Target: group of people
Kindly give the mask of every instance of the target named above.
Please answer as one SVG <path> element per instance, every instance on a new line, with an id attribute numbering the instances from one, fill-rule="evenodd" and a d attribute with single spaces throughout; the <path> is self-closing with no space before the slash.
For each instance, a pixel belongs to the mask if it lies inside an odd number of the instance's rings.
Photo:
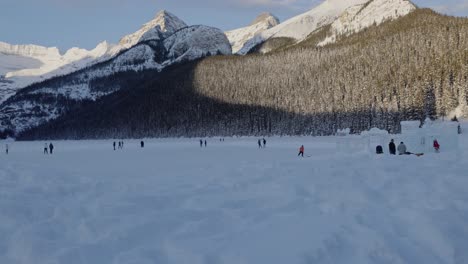
<path id="1" fill-rule="evenodd" d="M 397 154 L 397 150 L 399 155 L 413 155 L 414 153 L 409 152 L 407 149 L 406 145 L 402 141 L 397 148 L 393 138 L 389 144 L 389 151 L 390 155 L 395 155 Z M 433 143 L 433 147 L 436 152 L 438 153 L 440 150 L 440 145 L 437 139 L 434 139 Z M 377 146 L 376 151 L 377 154 L 384 154 L 382 146 Z M 414 154 L 419 156 L 423 154 L 422 153 L 420 154 Z"/>
<path id="2" fill-rule="evenodd" d="M 124 147 L 124 141 L 119 141 L 118 144 L 118 149 L 123 149 Z M 114 140 L 113 144 L 114 152 L 116 149 L 116 143 Z"/>
<path id="3" fill-rule="evenodd" d="M 266 148 L 266 144 L 267 142 L 265 138 L 261 139 L 258 139 L 258 147 L 261 148 Z M 263 142 L 263 146 L 262 144 Z"/>
<path id="4" fill-rule="evenodd" d="M 201 138 L 199 142 L 200 142 L 200 147 L 203 147 L 203 144 L 206 148 L 207 146 L 207 140 L 204 140 L 204 142 Z"/>
<path id="5" fill-rule="evenodd" d="M 53 154 L 54 146 L 51 142 L 50 144 L 45 143 L 44 146 L 44 148 L 43 153 L 46 154 Z"/>

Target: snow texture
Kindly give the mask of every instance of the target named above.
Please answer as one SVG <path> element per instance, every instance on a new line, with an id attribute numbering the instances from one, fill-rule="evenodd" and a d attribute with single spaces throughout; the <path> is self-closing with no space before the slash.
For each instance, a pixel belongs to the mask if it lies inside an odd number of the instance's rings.
<path id="1" fill-rule="evenodd" d="M 337 153 L 338 140 L 355 140 L 353 136 L 314 138 L 268 138 L 267 148 L 258 150 L 255 138 L 217 140 L 208 138 L 208 148 L 200 148 L 197 139 L 147 140 L 145 149 L 140 149 L 137 141 L 126 141 L 124 150 L 112 151 L 111 141 L 76 141 L 55 142 L 55 155 L 42 155 L 43 142 L 8 142 L 10 155 L 1 154 L 0 181 L 0 263 L 19 264 L 49 263 L 90 264 L 155 263 L 163 264 L 252 263 L 289 264 L 318 263 L 401 263 L 456 264 L 468 263 L 467 242 L 468 199 L 466 169 L 468 165 L 468 139 L 466 134 L 460 137 L 460 151 L 445 149 L 440 154 L 428 153 L 423 157 L 378 155 L 352 148 Z M 305 145 L 307 158 L 296 158 L 299 145 Z"/>

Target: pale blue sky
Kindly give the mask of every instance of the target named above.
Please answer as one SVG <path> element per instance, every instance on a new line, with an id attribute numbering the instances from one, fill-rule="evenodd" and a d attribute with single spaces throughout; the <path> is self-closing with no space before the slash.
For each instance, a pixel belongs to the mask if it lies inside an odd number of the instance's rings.
<path id="1" fill-rule="evenodd" d="M 258 14 L 264 11 L 272 12 L 283 21 L 288 18 L 306 11 L 321 2 L 320 0 L 0 0 L 0 41 L 16 44 L 34 44 L 59 47 L 62 51 L 75 46 L 89 49 L 93 48 L 100 42 L 104 40 L 115 43 L 124 35 L 134 32 L 144 23 L 152 19 L 159 10 L 165 9 L 173 13 L 189 24 L 203 24 L 217 27 L 226 30 L 240 27 L 250 23 Z M 468 0 L 416 0 L 413 2 L 421 7 L 429 7 L 448 14 L 460 16 L 468 16 Z"/>

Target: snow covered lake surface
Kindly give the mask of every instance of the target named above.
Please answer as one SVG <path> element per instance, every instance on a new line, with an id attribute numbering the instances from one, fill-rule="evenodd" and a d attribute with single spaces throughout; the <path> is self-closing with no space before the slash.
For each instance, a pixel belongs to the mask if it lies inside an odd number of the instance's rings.
<path id="1" fill-rule="evenodd" d="M 425 157 L 377 155 L 354 149 L 337 152 L 337 141 L 344 140 L 335 137 L 315 138 L 270 138 L 265 149 L 257 149 L 257 139 L 208 139 L 208 148 L 200 148 L 197 140 L 147 140 L 145 149 L 139 148 L 139 141 L 125 141 L 125 150 L 113 151 L 111 141 L 54 142 L 54 155 L 42 155 L 44 142 L 10 142 L 10 155 L 0 154 L 0 263 L 15 264 L 223 264 L 392 263 L 457 264 L 468 263 L 468 141 L 465 134 L 460 140 L 460 150 L 444 150 L 440 153 L 426 153 Z M 307 158 L 297 158 L 297 150 L 304 143 Z"/>

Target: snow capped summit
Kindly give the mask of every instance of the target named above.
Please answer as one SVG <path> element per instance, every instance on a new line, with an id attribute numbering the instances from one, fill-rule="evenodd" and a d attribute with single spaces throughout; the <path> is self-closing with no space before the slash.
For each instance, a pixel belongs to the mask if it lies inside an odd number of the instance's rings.
<path id="1" fill-rule="evenodd" d="M 295 39 L 296 41 L 300 41 L 306 38 L 311 33 L 321 27 L 332 23 L 349 7 L 367 2 L 369 0 L 326 0 L 315 8 L 305 13 L 290 19 L 270 29 L 263 32 L 247 42 L 239 52 L 241 54 L 246 54 L 257 45 L 271 38 L 276 38 L 283 37 Z"/>
<path id="2" fill-rule="evenodd" d="M 124 48 L 128 48 L 133 46 L 142 41 L 153 39 L 161 39 L 161 33 L 166 33 L 171 34 L 182 28 L 188 27 L 186 26 L 188 25 L 176 16 L 165 10 L 159 12 L 154 19 L 143 25 L 141 29 L 132 34 L 123 37 L 118 44 Z"/>
<path id="3" fill-rule="evenodd" d="M 313 9 L 305 13 L 290 19 L 274 27 L 259 34 L 247 42 L 238 53 L 241 54 L 246 54 L 257 45 L 266 41 L 272 38 L 279 38 L 283 37 L 293 39 L 297 42 L 304 40 L 313 32 L 325 26 L 332 25 L 333 35 L 322 42 L 321 45 L 335 41 L 337 36 L 348 32 L 350 33 L 357 32 L 374 24 L 379 24 L 387 20 L 395 19 L 405 15 L 417 8 L 408 0 L 326 0 Z"/>
<path id="4" fill-rule="evenodd" d="M 273 27 L 278 25 L 280 23 L 278 18 L 269 13 L 261 13 L 249 26 L 231 31 L 225 33 L 229 40 L 232 46 L 233 53 L 237 53 L 244 45 L 244 44 L 255 36 Z"/>
<path id="5" fill-rule="evenodd" d="M 385 21 L 395 19 L 406 15 L 418 8 L 410 1 L 408 0 L 373 0 L 363 4 L 354 6 L 347 9 L 332 25 L 332 35 L 318 45 L 323 45 L 334 42 L 339 35 L 347 35 L 358 32 L 374 24 L 378 25 Z"/>

